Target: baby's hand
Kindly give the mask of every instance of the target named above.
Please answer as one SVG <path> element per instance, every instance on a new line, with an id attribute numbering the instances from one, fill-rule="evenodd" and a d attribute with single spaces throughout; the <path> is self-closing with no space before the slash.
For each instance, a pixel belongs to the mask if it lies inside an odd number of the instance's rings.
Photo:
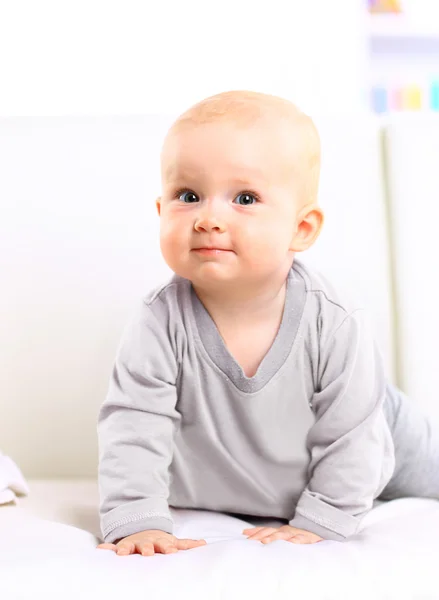
<path id="1" fill-rule="evenodd" d="M 277 540 L 285 540 L 297 544 L 312 544 L 323 540 L 324 539 L 315 534 L 308 531 L 296 528 L 289 525 L 285 525 L 278 528 L 268 527 L 256 527 L 243 530 L 243 534 L 247 535 L 248 539 L 259 540 L 265 544 Z"/>
<path id="2" fill-rule="evenodd" d="M 139 553 L 145 556 L 153 556 L 156 552 L 166 554 L 171 553 L 175 553 L 179 550 L 186 550 L 207 544 L 205 540 L 179 539 L 168 533 L 158 530 L 146 530 L 120 539 L 117 544 L 107 543 L 98 544 L 97 548 L 111 550 L 115 551 L 117 555 L 127 555 Z"/>

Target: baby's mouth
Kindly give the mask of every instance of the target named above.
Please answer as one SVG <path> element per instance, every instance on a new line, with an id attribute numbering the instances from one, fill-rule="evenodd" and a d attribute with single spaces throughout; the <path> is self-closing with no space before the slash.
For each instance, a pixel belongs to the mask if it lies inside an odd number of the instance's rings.
<path id="1" fill-rule="evenodd" d="M 212 256 L 224 254 L 232 252 L 231 250 L 222 248 L 202 247 L 198 248 L 194 248 L 192 251 L 198 254 Z"/>

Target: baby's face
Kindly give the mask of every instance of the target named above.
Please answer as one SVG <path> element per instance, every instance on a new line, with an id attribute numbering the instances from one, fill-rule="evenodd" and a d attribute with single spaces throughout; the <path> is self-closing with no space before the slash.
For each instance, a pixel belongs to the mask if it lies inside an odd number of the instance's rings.
<path id="1" fill-rule="evenodd" d="M 295 229 L 296 217 L 300 204 L 300 186 L 295 181 L 290 162 L 279 148 L 283 141 L 278 135 L 267 133 L 267 128 L 262 126 L 240 128 L 223 121 L 181 128 L 173 133 L 166 142 L 162 156 L 162 196 L 156 202 L 161 219 L 160 236 L 162 253 L 167 263 L 174 272 L 203 287 L 234 282 L 251 283 L 266 281 L 269 277 L 286 273 L 291 265 L 293 254 L 290 248 Z"/>

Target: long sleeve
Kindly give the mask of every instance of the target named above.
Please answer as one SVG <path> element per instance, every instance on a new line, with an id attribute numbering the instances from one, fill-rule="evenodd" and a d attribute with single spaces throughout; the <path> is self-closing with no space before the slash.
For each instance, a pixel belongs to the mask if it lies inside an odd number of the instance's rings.
<path id="1" fill-rule="evenodd" d="M 298 501 L 294 518 L 290 521 L 290 525 L 313 532 L 325 539 L 342 541 L 356 532 L 362 517 L 372 508 L 373 502 L 390 478 L 394 468 L 394 451 L 392 438 L 384 415 L 383 406 L 386 390 L 386 381 L 381 357 L 372 337 L 371 327 L 365 318 L 364 311 L 360 309 L 349 314 L 323 342 L 319 362 L 319 384 L 312 401 L 315 421 L 308 434 L 307 443 L 311 458 L 308 473 L 308 483 Z"/>
<path id="2" fill-rule="evenodd" d="M 120 343 L 111 377 L 107 395 L 100 409 L 98 417 L 100 515 L 102 536 L 106 542 L 112 542 L 131 534 L 148 529 L 159 529 L 172 533 L 172 520 L 167 501 L 169 494 L 169 479 L 168 468 L 172 460 L 174 435 L 180 416 L 176 409 L 176 384 L 178 366 L 168 335 L 147 304 L 143 303 L 126 327 Z"/>

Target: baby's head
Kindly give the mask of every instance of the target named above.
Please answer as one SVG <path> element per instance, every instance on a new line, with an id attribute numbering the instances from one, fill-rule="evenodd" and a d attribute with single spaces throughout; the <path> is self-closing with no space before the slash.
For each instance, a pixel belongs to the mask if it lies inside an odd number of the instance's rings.
<path id="1" fill-rule="evenodd" d="M 212 290 L 217 286 L 232 285 L 251 285 L 286 278 L 295 254 L 309 248 L 319 234 L 323 219 L 317 200 L 320 159 L 319 136 L 310 118 L 288 101 L 277 97 L 249 91 L 231 91 L 210 97 L 192 107 L 177 119 L 170 129 L 164 141 L 161 158 L 162 194 L 157 203 L 161 224 L 160 230 L 161 250 L 166 261 L 173 271 L 197 285 Z"/>

